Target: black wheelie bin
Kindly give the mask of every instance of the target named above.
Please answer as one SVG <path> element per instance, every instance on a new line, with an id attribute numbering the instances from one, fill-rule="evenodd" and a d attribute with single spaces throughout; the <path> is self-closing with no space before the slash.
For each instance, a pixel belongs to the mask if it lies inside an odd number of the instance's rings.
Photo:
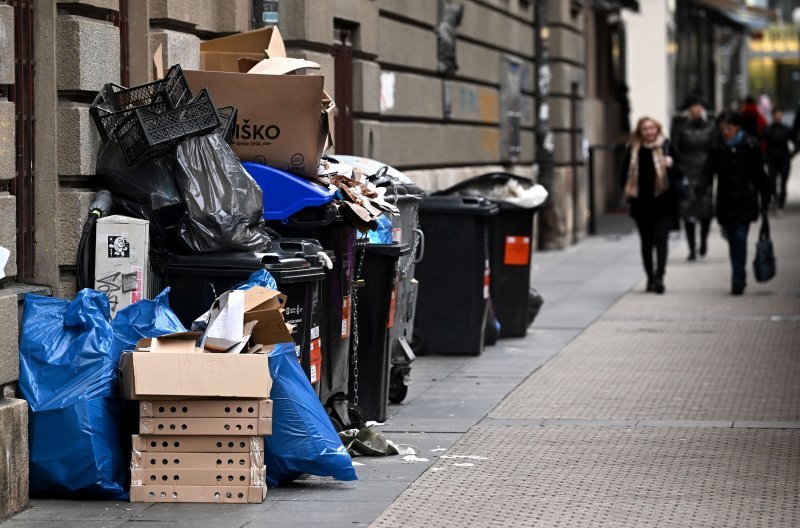
<path id="1" fill-rule="evenodd" d="M 497 204 L 479 197 L 445 196 L 429 196 L 424 199 L 420 207 L 420 225 L 425 235 L 426 245 L 425 258 L 416 267 L 416 276 L 419 282 L 414 334 L 415 353 L 478 355 L 483 351 L 490 290 L 491 270 L 489 246 L 489 234 L 490 224 L 499 211 Z"/>

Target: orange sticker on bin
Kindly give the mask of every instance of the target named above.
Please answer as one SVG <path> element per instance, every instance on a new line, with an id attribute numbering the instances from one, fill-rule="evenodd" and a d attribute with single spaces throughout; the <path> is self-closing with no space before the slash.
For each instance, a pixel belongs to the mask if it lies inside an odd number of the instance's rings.
<path id="1" fill-rule="evenodd" d="M 505 244 L 504 265 L 528 265 L 530 261 L 530 245 L 531 241 L 530 237 L 508 236 L 507 235 Z"/>

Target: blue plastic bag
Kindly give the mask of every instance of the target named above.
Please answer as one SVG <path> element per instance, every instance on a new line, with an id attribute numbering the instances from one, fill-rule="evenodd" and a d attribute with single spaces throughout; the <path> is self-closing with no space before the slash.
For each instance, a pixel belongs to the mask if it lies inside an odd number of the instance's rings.
<path id="1" fill-rule="evenodd" d="M 119 311 L 112 323 L 115 338 L 118 356 L 124 351 L 133 350 L 138 340 L 144 338 L 154 338 L 168 333 L 185 332 L 185 328 L 173 311 L 169 308 L 168 299 L 170 288 L 166 288 L 152 300 L 141 300 Z"/>
<path id="2" fill-rule="evenodd" d="M 266 479 L 269 487 L 276 487 L 279 483 L 289 482 L 304 473 L 320 476 L 329 476 L 343 481 L 358 480 L 350 456 L 335 431 L 326 413 L 297 360 L 294 343 L 278 344 L 269 355 L 269 368 L 273 383 L 270 396 L 273 401 L 273 424 L 272 435 L 265 437 L 265 463 L 267 468 Z"/>
<path id="3" fill-rule="evenodd" d="M 129 456 L 123 449 L 120 424 L 124 406 L 116 396 L 116 370 L 119 357 L 109 319 L 109 305 L 105 294 L 84 288 L 73 301 L 26 294 L 20 348 L 20 392 L 29 403 L 30 479 L 31 493 L 75 497 L 86 497 L 125 500 L 128 496 L 125 488 Z"/>
<path id="4" fill-rule="evenodd" d="M 385 215 L 381 215 L 377 220 L 378 226 L 376 230 L 369 230 L 368 235 L 369 243 L 376 244 L 393 244 L 392 232 L 393 234 L 391 220 Z"/>
<path id="5" fill-rule="evenodd" d="M 117 397 L 117 366 L 121 352 L 132 349 L 138 339 L 186 330 L 167 304 L 168 288 L 152 300 L 142 300 L 119 311 L 112 325 L 109 321 L 108 298 L 103 294 L 89 289 L 80 291 L 73 302 L 30 294 L 26 296 L 20 350 L 20 390 L 30 406 L 30 459 L 31 493 L 74 498 L 100 498 L 127 500 L 128 469 L 130 458 L 130 433 L 135 432 L 135 427 L 126 427 L 126 417 L 136 417 L 124 411 L 127 403 Z"/>
<path id="6" fill-rule="evenodd" d="M 256 286 L 260 286 L 269 289 L 276 290 L 278 289 L 276 281 L 269 272 L 264 269 L 260 269 L 255 271 L 249 276 L 247 280 L 231 288 L 231 290 L 246 290 Z"/>

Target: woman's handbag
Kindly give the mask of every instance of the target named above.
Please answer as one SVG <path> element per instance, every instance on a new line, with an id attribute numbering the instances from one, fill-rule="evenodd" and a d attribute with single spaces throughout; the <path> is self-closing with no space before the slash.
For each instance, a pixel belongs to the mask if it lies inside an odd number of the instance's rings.
<path id="1" fill-rule="evenodd" d="M 767 216 L 765 212 L 762 216 L 762 221 L 759 234 L 759 238 L 756 245 L 756 254 L 753 263 L 756 281 L 761 282 L 767 282 L 776 275 L 776 264 L 772 242 L 770 238 L 770 228 Z"/>

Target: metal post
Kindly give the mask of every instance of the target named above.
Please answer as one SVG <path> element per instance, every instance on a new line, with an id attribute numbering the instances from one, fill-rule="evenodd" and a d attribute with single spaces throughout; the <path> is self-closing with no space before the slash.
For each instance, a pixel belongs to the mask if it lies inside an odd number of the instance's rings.
<path id="1" fill-rule="evenodd" d="M 595 186 L 595 146 L 589 146 L 588 169 L 588 189 L 589 211 L 589 216 L 588 229 L 589 235 L 596 235 L 596 225 Z"/>

